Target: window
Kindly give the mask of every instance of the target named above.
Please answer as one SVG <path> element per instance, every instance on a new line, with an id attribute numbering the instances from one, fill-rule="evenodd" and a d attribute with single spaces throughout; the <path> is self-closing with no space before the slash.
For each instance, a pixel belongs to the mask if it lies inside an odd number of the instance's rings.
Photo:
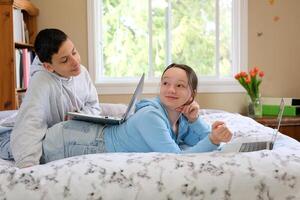
<path id="1" fill-rule="evenodd" d="M 102 94 L 125 93 L 132 92 L 139 76 L 145 71 L 147 78 L 144 91 L 151 93 L 156 93 L 160 75 L 165 67 L 172 62 L 187 64 L 195 69 L 199 78 L 199 92 L 229 92 L 242 91 L 233 76 L 237 71 L 246 70 L 247 58 L 247 0 L 187 0 L 183 1 L 169 0 L 143 0 L 139 1 L 133 0 L 88 0 L 89 63 L 89 69 L 97 87 Z"/>

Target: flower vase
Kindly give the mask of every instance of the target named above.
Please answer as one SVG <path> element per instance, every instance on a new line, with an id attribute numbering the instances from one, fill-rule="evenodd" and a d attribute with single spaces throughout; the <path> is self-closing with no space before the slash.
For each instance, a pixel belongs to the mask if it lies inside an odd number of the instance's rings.
<path id="1" fill-rule="evenodd" d="M 249 96 L 248 114 L 248 116 L 255 118 L 262 117 L 262 104 L 260 96 L 255 98 L 256 97 L 252 98 Z"/>

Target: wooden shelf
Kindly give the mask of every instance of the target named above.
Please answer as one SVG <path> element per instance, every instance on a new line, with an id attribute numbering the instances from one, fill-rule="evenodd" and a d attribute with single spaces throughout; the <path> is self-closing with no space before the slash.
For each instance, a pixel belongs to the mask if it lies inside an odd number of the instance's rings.
<path id="1" fill-rule="evenodd" d="M 19 48 L 20 49 L 25 48 L 32 49 L 35 47 L 31 44 L 25 43 L 15 42 L 15 48 Z"/>
<path id="2" fill-rule="evenodd" d="M 274 127 L 278 125 L 277 118 L 278 117 L 269 116 L 265 116 L 260 118 L 255 118 L 256 121 L 260 123 L 265 124 L 265 125 Z M 296 116 L 294 117 L 283 117 L 281 123 L 282 125 L 289 126 L 300 125 L 300 116 Z"/>
<path id="3" fill-rule="evenodd" d="M 20 9 L 21 9 L 27 12 L 29 16 L 38 16 L 39 14 L 39 9 L 33 4 L 28 0 L 11 0 L 11 2 L 13 2 L 14 7 Z"/>
<path id="4" fill-rule="evenodd" d="M 38 16 L 39 14 L 39 9 L 33 4 L 28 0 L 0 0 L 0 4 L 5 5 L 11 5 L 15 8 L 20 9 L 25 11 L 31 16 Z"/>
<path id="5" fill-rule="evenodd" d="M 281 125 L 279 131 L 284 134 L 289 136 L 299 141 L 300 141 L 300 116 L 297 116 L 293 117 L 283 117 L 281 123 Z M 254 118 L 254 120 L 266 126 L 273 128 L 277 128 L 278 125 L 277 118 L 276 116 L 264 116 L 260 118 Z"/>
<path id="6" fill-rule="evenodd" d="M 26 92 L 27 89 L 25 88 L 17 88 L 16 91 L 17 93 Z"/>
<path id="7" fill-rule="evenodd" d="M 19 94 L 21 93 L 20 88 L 16 88 L 16 71 L 15 56 L 16 52 L 15 49 L 24 49 L 24 48 L 32 50 L 35 37 L 37 33 L 37 22 L 36 20 L 39 13 L 39 9 L 29 0 L 0 0 L 0 45 L 1 43 L 0 53 L 0 110 L 10 110 L 17 109 L 19 105 Z M 18 9 L 22 10 L 23 18 L 24 21 L 28 30 L 29 42 L 27 43 L 22 43 L 14 41 L 14 9 Z"/>

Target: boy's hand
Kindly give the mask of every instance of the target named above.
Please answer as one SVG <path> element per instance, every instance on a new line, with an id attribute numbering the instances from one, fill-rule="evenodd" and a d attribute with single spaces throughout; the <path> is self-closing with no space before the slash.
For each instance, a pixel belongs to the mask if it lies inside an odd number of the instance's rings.
<path id="1" fill-rule="evenodd" d="M 178 112 L 181 112 L 188 120 L 189 122 L 193 122 L 197 120 L 199 116 L 199 111 L 200 107 L 198 103 L 196 101 L 192 101 L 191 103 L 183 105 L 183 106 L 176 108 L 177 113 Z"/>
<path id="2" fill-rule="evenodd" d="M 209 137 L 210 137 L 211 142 L 216 145 L 218 145 L 222 142 L 227 142 L 231 140 L 232 136 L 232 134 L 230 130 L 226 127 L 225 123 L 220 121 L 217 121 L 212 124 L 212 131 Z"/>
<path id="3" fill-rule="evenodd" d="M 65 115 L 64 121 L 72 120 L 73 117 L 68 115 Z"/>
<path id="4" fill-rule="evenodd" d="M 73 118 L 73 116 L 71 116 L 67 114 L 68 115 L 65 115 L 64 121 L 72 120 Z M 75 110 L 71 112 L 78 112 L 79 114 L 79 111 L 78 110 Z"/>

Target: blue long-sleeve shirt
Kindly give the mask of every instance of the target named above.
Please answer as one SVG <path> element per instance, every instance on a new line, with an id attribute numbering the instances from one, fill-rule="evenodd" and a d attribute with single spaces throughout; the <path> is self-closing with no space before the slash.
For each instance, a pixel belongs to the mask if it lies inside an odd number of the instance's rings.
<path id="1" fill-rule="evenodd" d="M 211 131 L 210 126 L 200 117 L 192 123 L 187 122 L 189 121 L 182 114 L 179 119 L 179 127 L 177 136 L 173 131 L 165 109 L 158 98 L 151 100 L 142 100 L 137 105 L 135 114 L 130 117 L 126 122 L 120 125 L 105 128 L 104 132 L 105 146 L 107 152 L 160 152 L 183 153 L 205 152 L 215 150 L 219 146 L 212 144 L 208 136 Z M 182 145 L 186 145 L 190 147 L 183 150 L 179 147 Z"/>

